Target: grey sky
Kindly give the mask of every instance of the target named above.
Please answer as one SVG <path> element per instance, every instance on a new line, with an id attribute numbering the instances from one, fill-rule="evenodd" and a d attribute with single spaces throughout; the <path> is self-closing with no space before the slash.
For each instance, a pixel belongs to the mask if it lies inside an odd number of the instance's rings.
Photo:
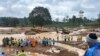
<path id="1" fill-rule="evenodd" d="M 100 0 L 0 0 L 0 17 L 6 16 L 19 17 L 28 17 L 28 15 L 34 7 L 38 6 L 42 6 L 48 8 L 51 14 L 53 19 L 58 18 L 60 18 L 60 20 L 66 16 L 67 15 L 69 15 L 71 17 L 73 15 L 77 15 L 78 17 L 78 13 L 81 9 L 82 10 L 85 12 L 84 15 L 85 16 L 89 18 L 90 18 L 94 17 L 93 18 L 97 17 L 98 12 L 99 14 L 100 8 Z"/>

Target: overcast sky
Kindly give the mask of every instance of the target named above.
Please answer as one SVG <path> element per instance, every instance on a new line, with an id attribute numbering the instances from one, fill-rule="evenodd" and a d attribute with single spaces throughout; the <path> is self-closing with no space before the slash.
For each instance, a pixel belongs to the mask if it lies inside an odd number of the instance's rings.
<path id="1" fill-rule="evenodd" d="M 10 17 L 8 16 L 17 17 L 22 17 L 20 18 L 25 17 L 27 17 L 34 7 L 38 6 L 42 6 L 48 8 L 50 12 L 53 19 L 58 18 L 60 18 L 60 20 L 66 16 L 67 15 L 69 15 L 71 17 L 73 15 L 78 15 L 78 13 L 81 9 L 82 10 L 86 13 L 83 14 L 89 18 L 90 18 L 94 17 L 93 18 L 97 17 L 97 15 L 100 11 L 100 0 L 0 0 L 0 17 L 4 17 L 5 16 Z"/>

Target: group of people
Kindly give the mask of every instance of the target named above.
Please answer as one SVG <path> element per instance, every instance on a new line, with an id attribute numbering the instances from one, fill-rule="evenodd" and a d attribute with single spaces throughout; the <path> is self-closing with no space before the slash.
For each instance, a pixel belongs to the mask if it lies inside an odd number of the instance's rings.
<path id="1" fill-rule="evenodd" d="M 46 46 L 51 45 L 49 46 L 53 45 L 53 47 L 55 43 L 55 39 L 48 38 L 50 39 L 46 38 L 43 38 L 42 43 L 45 47 Z"/>
<path id="2" fill-rule="evenodd" d="M 47 46 L 53 46 L 55 44 L 55 40 L 50 38 L 47 38 L 45 37 L 41 39 L 41 38 L 38 39 L 36 38 L 37 39 L 33 38 L 19 39 L 16 39 L 13 37 L 5 37 L 2 39 L 3 47 L 9 46 L 10 47 L 15 46 L 19 48 L 20 47 L 22 51 L 23 54 L 24 48 L 25 46 L 29 46 L 30 48 L 30 46 L 35 47 L 36 45 Z M 5 52 L 1 53 L 4 54 L 4 53 Z M 21 53 L 20 52 L 20 54 L 21 54 Z M 18 53 L 18 55 L 19 55 L 19 54 Z"/>
<path id="3" fill-rule="evenodd" d="M 23 47 L 26 46 L 31 45 L 32 46 L 36 46 L 38 44 L 42 44 L 43 46 L 54 45 L 55 44 L 55 40 L 50 38 L 46 38 L 44 37 L 43 39 L 35 40 L 34 38 L 32 39 L 18 39 L 18 40 L 13 38 L 13 37 L 10 38 L 6 37 L 1 41 L 3 42 L 3 46 L 8 46 L 6 45 L 13 46 L 11 45 L 15 46 L 14 45 Z M 98 42 L 97 38 L 98 40 L 98 38 L 96 34 L 97 33 L 92 33 L 88 34 L 88 36 L 86 38 L 87 44 L 88 42 L 89 47 L 86 51 L 84 55 L 85 56 L 100 56 L 100 42 Z M 2 55 L 6 54 L 4 52 L 0 52 L 0 56 L 2 53 Z M 24 52 L 24 50 L 21 51 Z M 25 55 L 24 54 L 24 56 L 25 56 Z"/>
<path id="4" fill-rule="evenodd" d="M 3 45 L 4 46 L 9 45 L 9 47 L 12 43 L 14 46 L 13 40 L 15 39 L 13 37 L 9 38 L 8 37 L 4 37 L 2 41 Z"/>
<path id="5" fill-rule="evenodd" d="M 4 47 L 7 46 L 16 46 L 14 45 L 19 46 L 24 46 L 28 44 L 28 41 L 25 39 L 16 39 L 12 37 L 4 37 L 2 41 Z"/>
<path id="6" fill-rule="evenodd" d="M 55 44 L 55 40 L 50 38 L 45 38 L 45 37 L 42 39 L 37 39 L 39 40 L 32 38 L 20 39 L 16 39 L 13 37 L 4 37 L 2 41 L 4 47 L 7 46 L 18 46 L 19 47 L 30 46 L 34 47 L 35 46 L 38 44 L 40 44 L 44 46 L 53 45 Z"/>

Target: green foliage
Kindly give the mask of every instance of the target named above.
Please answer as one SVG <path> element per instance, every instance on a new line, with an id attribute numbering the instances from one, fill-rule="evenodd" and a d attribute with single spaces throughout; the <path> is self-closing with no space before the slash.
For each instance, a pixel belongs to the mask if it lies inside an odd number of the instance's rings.
<path id="1" fill-rule="evenodd" d="M 19 22 L 18 18 L 8 17 L 1 17 L 0 20 L 0 26 L 9 26 L 7 27 L 11 26 L 16 27 L 19 23 Z"/>
<path id="2" fill-rule="evenodd" d="M 21 27 L 27 26 L 31 26 L 30 22 L 29 22 L 28 18 L 24 17 L 25 18 L 19 18 L 19 26 L 23 26 Z"/>
<path id="3" fill-rule="evenodd" d="M 91 22 L 93 22 L 85 17 L 83 18 L 78 18 L 74 15 L 73 14 L 72 18 L 69 19 L 66 24 L 68 26 L 75 26 L 86 25 Z"/>
<path id="4" fill-rule="evenodd" d="M 29 15 L 29 20 L 32 24 L 34 26 L 41 26 L 42 28 L 42 26 L 50 24 L 52 22 L 50 13 L 49 12 L 47 8 L 41 7 L 36 7 L 36 9 L 35 7 Z"/>
<path id="5" fill-rule="evenodd" d="M 24 27 L 25 26 L 42 26 L 40 27 L 44 26 L 48 27 L 46 26 L 53 27 L 57 26 L 56 27 L 58 26 L 59 28 L 60 26 L 65 27 L 77 27 L 81 25 L 86 26 L 96 26 L 100 25 L 100 15 L 99 13 L 97 20 L 95 17 L 95 20 L 90 19 L 92 20 L 88 19 L 90 18 L 85 17 L 81 17 L 79 18 L 74 15 L 73 14 L 72 18 L 70 18 L 67 16 L 64 18 L 62 22 L 61 23 L 57 17 L 56 21 L 52 21 L 51 16 L 48 9 L 43 7 L 35 7 L 31 12 L 29 15 L 29 16 L 27 19 L 26 17 L 22 18 L 6 17 L 0 17 L 0 26 L 13 27 L 20 26 Z"/>
<path id="6" fill-rule="evenodd" d="M 100 26 L 100 18 L 99 18 L 96 20 L 97 24 L 99 24 Z"/>

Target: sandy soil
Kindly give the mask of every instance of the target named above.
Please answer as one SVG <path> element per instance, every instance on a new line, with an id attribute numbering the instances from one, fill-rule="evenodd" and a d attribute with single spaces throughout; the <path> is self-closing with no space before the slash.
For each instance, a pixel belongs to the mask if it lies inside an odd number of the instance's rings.
<path id="1" fill-rule="evenodd" d="M 76 47 L 80 49 L 86 50 L 88 47 L 89 46 L 85 43 L 81 41 L 82 42 L 78 41 L 80 42 L 74 41 L 70 41 L 72 42 L 66 41 L 67 42 L 61 41 L 59 41 L 59 43 L 66 44 L 71 46 Z"/>

